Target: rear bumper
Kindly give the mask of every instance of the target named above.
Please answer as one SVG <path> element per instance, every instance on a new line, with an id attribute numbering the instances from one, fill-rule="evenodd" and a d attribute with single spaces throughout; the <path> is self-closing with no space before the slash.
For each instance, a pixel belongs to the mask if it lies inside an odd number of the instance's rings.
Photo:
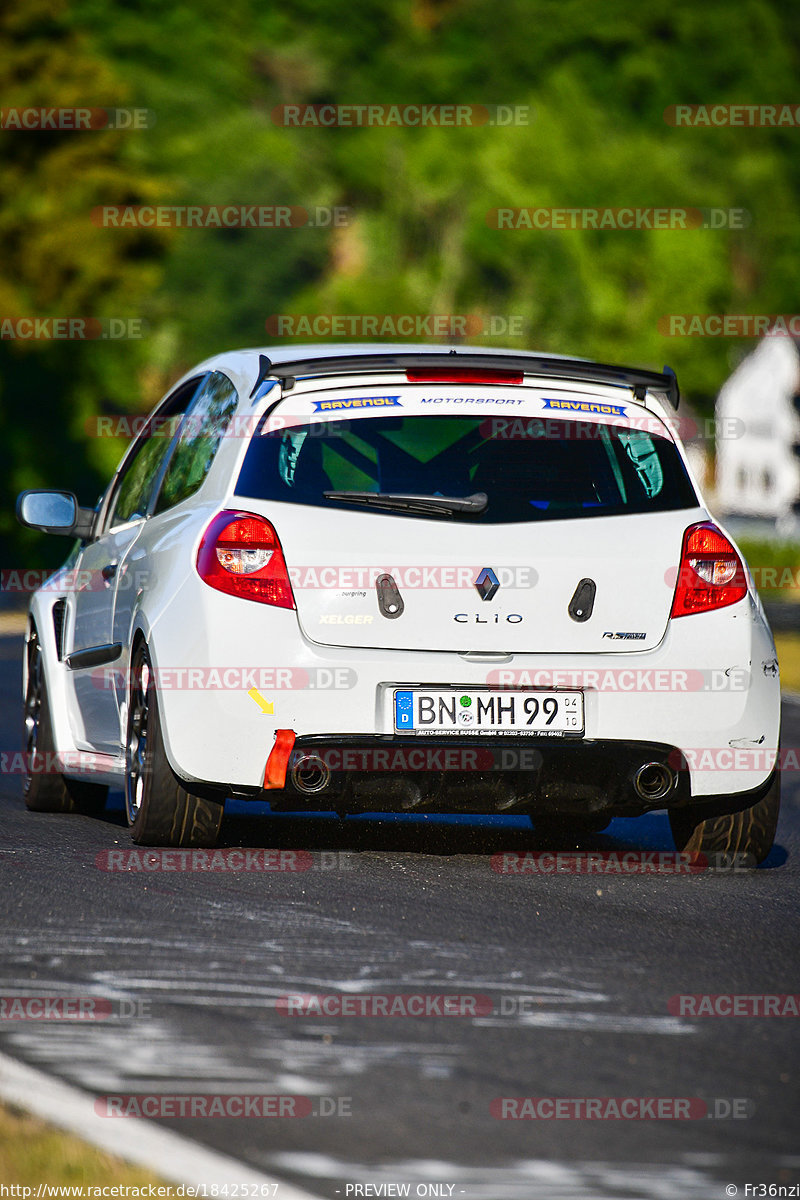
<path id="1" fill-rule="evenodd" d="M 367 812 L 465 813 L 546 816 L 638 816 L 654 810 L 678 808 L 697 801 L 692 798 L 690 766 L 678 748 L 662 743 L 629 740 L 479 739 L 462 738 L 352 737 L 313 736 L 296 739 L 290 756 L 283 790 L 247 789 L 241 796 L 268 800 L 275 811 L 335 811 L 343 815 Z M 773 778 L 771 773 L 764 784 L 733 796 L 705 796 L 702 803 L 710 812 L 733 811 L 750 806 L 766 792 Z"/>
<path id="2" fill-rule="evenodd" d="M 290 756 L 284 789 L 263 794 L 278 810 L 330 809 L 344 813 L 372 811 L 397 812 L 567 814 L 638 815 L 666 805 L 687 803 L 691 797 L 688 773 L 680 752 L 671 745 L 636 741 L 533 738 L 411 738 L 400 736 L 348 737 L 298 737 Z"/>
<path id="3" fill-rule="evenodd" d="M 767 782 L 775 765 L 780 725 L 780 692 L 770 631 L 751 597 L 730 608 L 673 621 L 657 651 L 594 656 L 514 655 L 499 666 L 444 652 L 394 652 L 327 647 L 309 643 L 299 635 L 295 613 L 236 600 L 206 588 L 195 597 L 210 610 L 199 626 L 210 633 L 207 644 L 197 644 L 197 621 L 176 620 L 175 609 L 151 631 L 150 650 L 160 678 L 176 662 L 207 663 L 233 670 L 211 686 L 195 687 L 188 683 L 158 691 L 166 745 L 172 769 L 195 791 L 204 785 L 239 795 L 258 795 L 278 729 L 294 730 L 299 746 L 403 746 L 405 736 L 394 733 L 393 687 L 582 687 L 585 703 L 585 738 L 546 739 L 540 750 L 554 783 L 527 788 L 528 803 L 569 803 L 557 777 L 561 766 L 569 786 L 573 764 L 580 764 L 581 812 L 606 787 L 611 792 L 599 805 L 628 807 L 629 812 L 647 811 L 627 792 L 632 764 L 641 765 L 650 746 L 660 748 L 651 758 L 675 753 L 688 761 L 692 800 L 713 802 L 721 796 L 748 797 Z M 364 799 L 369 789 L 360 786 L 361 804 L 374 811 L 387 810 L 390 800 Z M 540 747 L 535 737 L 510 742 L 516 754 Z M 462 734 L 434 740 L 436 745 L 468 747 Z M 480 746 L 497 751 L 507 745 L 501 738 L 484 738 Z M 412 739 L 411 748 L 435 744 L 430 737 Z M 397 771 L 378 770 L 375 777 L 384 783 Z M 511 767 L 502 772 L 490 768 L 490 776 L 515 774 Z M 271 804 L 282 803 L 275 789 L 268 794 Z M 412 783 L 425 772 L 408 769 Z"/>

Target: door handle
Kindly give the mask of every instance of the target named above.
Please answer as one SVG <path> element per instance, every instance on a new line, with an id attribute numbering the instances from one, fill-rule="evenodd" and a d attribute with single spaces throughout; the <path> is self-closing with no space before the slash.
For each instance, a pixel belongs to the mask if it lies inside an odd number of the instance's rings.
<path id="1" fill-rule="evenodd" d="M 118 566 L 118 562 L 108 564 L 101 569 L 101 574 L 104 581 L 109 582 L 115 576 Z"/>

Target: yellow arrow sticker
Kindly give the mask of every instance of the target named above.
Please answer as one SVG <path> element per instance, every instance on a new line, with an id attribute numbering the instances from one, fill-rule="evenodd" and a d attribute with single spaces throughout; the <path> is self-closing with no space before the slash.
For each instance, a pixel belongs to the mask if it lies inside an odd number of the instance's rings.
<path id="1" fill-rule="evenodd" d="M 247 692 L 248 696 L 254 700 L 264 713 L 270 715 L 274 714 L 274 704 L 265 700 L 257 688 L 253 687 Z"/>

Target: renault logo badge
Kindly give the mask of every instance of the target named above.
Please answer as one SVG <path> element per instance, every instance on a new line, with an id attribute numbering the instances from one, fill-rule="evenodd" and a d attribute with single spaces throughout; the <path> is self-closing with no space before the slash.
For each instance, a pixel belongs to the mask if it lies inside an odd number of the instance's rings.
<path id="1" fill-rule="evenodd" d="M 498 590 L 500 585 L 497 576 L 491 568 L 483 568 L 479 574 L 475 582 L 475 587 L 483 601 L 488 601 L 492 600 Z"/>

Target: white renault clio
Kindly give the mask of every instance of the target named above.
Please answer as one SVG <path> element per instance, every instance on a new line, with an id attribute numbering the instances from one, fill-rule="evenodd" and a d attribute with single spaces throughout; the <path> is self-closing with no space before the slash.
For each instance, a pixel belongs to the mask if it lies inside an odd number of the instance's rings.
<path id="1" fill-rule="evenodd" d="M 132 838 L 143 845 L 210 846 L 217 838 L 226 797 L 268 799 L 275 810 L 505 813 L 599 830 L 613 818 L 667 808 L 678 849 L 766 856 L 774 840 L 780 800 L 779 744 L 780 694 L 774 643 L 750 576 L 733 542 L 710 518 L 674 430 L 679 388 L 673 375 L 550 356 L 464 347 L 328 345 L 239 351 L 208 360 L 180 380 L 136 436 L 96 510 L 81 508 L 71 492 L 35 491 L 20 495 L 17 515 L 25 525 L 78 539 L 66 563 L 31 599 L 25 658 L 26 801 L 30 809 L 61 812 L 101 805 L 109 785 L 124 788 Z"/>

